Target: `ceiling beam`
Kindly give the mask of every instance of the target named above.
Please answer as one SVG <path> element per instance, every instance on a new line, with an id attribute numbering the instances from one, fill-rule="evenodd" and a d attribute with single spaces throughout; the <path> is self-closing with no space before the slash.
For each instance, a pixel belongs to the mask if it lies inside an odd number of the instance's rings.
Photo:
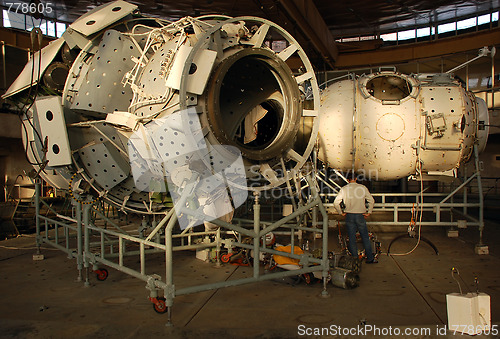
<path id="1" fill-rule="evenodd" d="M 26 32 L 18 30 L 0 27 L 0 39 L 4 44 L 28 50 L 28 49 L 32 49 L 31 37 L 29 32 Z M 42 47 L 44 47 L 52 41 L 56 38 L 51 38 L 44 35 L 42 42 Z"/>
<path id="2" fill-rule="evenodd" d="M 376 51 L 357 52 L 349 53 L 341 53 L 338 58 L 336 64 L 336 69 L 344 69 L 385 65 L 439 57 L 445 55 L 454 54 L 481 48 L 485 46 L 496 46 L 500 45 L 500 28 L 496 28 L 491 30 L 474 33 L 465 34 L 460 36 L 440 39 L 430 42 L 426 42 L 402 45 L 393 47 L 382 48 Z"/>
<path id="3" fill-rule="evenodd" d="M 290 16 L 309 39 L 313 45 L 319 52 L 329 66 L 333 68 L 338 55 L 338 49 L 336 43 L 319 11 L 311 0 L 280 0 L 281 4 Z"/>

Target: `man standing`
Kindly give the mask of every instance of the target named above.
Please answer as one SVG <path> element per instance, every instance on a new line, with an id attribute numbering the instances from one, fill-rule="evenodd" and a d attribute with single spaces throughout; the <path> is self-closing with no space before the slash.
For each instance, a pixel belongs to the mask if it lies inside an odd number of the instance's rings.
<path id="1" fill-rule="evenodd" d="M 366 257 L 366 263 L 375 263 L 379 262 L 374 257 L 368 233 L 365 217 L 368 217 L 372 212 L 374 204 L 374 199 L 367 188 L 363 185 L 356 182 L 357 178 L 354 172 L 349 172 L 347 178 L 349 183 L 341 188 L 337 196 L 334 201 L 334 205 L 336 209 L 341 215 L 346 217 L 346 226 L 349 239 L 349 250 L 352 256 L 357 257 L 358 253 L 356 241 L 356 231 L 359 231 L 365 249 Z M 365 205 L 368 201 L 368 207 Z M 344 206 L 341 206 L 342 201 Z"/>

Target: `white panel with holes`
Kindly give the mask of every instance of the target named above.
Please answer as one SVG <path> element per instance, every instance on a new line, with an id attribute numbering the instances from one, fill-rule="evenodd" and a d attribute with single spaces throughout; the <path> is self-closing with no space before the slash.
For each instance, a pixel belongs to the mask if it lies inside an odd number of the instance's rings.
<path id="1" fill-rule="evenodd" d="M 209 50 L 199 50 L 191 65 L 187 79 L 188 83 L 186 88 L 187 92 L 199 95 L 203 93 L 215 60 L 217 52 Z M 193 47 L 182 45 L 175 56 L 172 67 L 170 71 L 166 82 L 167 86 L 179 90 L 182 76 L 182 72 L 187 58 Z"/>
<path id="2" fill-rule="evenodd" d="M 72 101 L 71 109 L 76 110 L 89 115 L 101 117 L 105 114 L 115 111 L 127 111 L 133 96 L 130 86 L 124 87 L 121 82 L 123 77 L 126 72 L 133 68 L 134 64 L 131 57 L 139 57 L 140 53 L 138 49 L 128 37 L 117 31 L 113 30 L 109 30 L 104 33 L 103 38 L 99 45 L 98 50 L 93 57 L 86 74 L 80 72 L 79 77 L 85 80 L 78 86 L 75 82 L 75 86 L 71 88 L 78 91 Z"/>
<path id="3" fill-rule="evenodd" d="M 148 192 L 165 192 L 166 190 L 164 177 L 165 175 L 161 158 L 154 146 L 153 142 L 145 129 L 140 129 L 138 133 L 132 135 L 128 142 L 128 148 L 131 170 L 135 181 L 135 185 L 138 190 Z"/>
<path id="4" fill-rule="evenodd" d="M 134 179 L 130 176 L 125 180 L 118 185 L 111 189 L 108 196 L 111 195 L 113 199 L 115 198 L 119 199 L 121 206 L 121 201 L 128 198 L 128 202 L 133 202 L 137 203 L 143 207 L 143 201 L 149 201 L 149 194 L 146 192 L 140 192 L 135 185 Z"/>
<path id="5" fill-rule="evenodd" d="M 201 127 L 196 113 L 193 109 L 192 112 L 180 111 L 170 115 L 163 119 L 156 119 L 161 121 L 152 134 L 152 138 L 154 142 L 156 149 L 164 163 L 164 167 L 168 173 L 174 169 L 189 164 L 196 160 L 192 157 L 200 157 L 200 152 L 207 147 L 201 131 Z"/>
<path id="6" fill-rule="evenodd" d="M 71 154 L 63 110 L 61 103 L 61 97 L 51 96 L 49 97 L 41 97 L 36 100 L 35 103 L 38 121 L 40 126 L 42 138 L 45 140 L 47 136 L 48 146 L 47 154 L 48 166 L 53 167 L 67 165 L 71 164 Z"/>
<path id="7" fill-rule="evenodd" d="M 98 7 L 81 17 L 69 26 L 74 30 L 87 36 L 91 35 L 101 30 L 115 22 L 123 18 L 137 9 L 137 6 L 123 1 L 116 1 Z"/>
<path id="8" fill-rule="evenodd" d="M 86 172 L 90 174 L 99 185 L 106 190 L 109 190 L 128 178 L 130 167 L 128 163 L 111 144 L 110 141 L 89 146 L 82 149 L 78 152 L 82 162 L 86 169 Z"/>
<path id="9" fill-rule="evenodd" d="M 135 181 L 135 185 L 138 190 L 145 192 L 166 192 L 166 188 L 164 175 L 162 172 L 163 168 L 161 162 L 155 160 L 139 163 L 131 163 L 132 170 Z M 149 166 L 143 166 L 146 162 Z"/>

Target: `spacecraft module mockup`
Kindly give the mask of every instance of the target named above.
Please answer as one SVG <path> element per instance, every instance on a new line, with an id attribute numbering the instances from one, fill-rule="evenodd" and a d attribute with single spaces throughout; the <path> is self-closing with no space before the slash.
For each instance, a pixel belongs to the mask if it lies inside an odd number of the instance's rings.
<path id="1" fill-rule="evenodd" d="M 221 201 L 235 206 L 247 197 L 247 191 L 260 191 L 281 185 L 294 173 L 298 173 L 312 151 L 316 140 L 320 99 L 315 73 L 306 55 L 294 38 L 281 28 L 268 20 L 252 17 L 233 18 L 221 15 L 204 16 L 197 18 L 188 17 L 172 22 L 140 14 L 135 5 L 122 1 L 115 1 L 96 8 L 72 23 L 61 38 L 33 55 L 21 74 L 3 96 L 19 103 L 24 119 L 24 141 L 28 157 L 43 178 L 56 188 L 69 189 L 77 197 L 87 192 L 100 197 L 124 210 L 145 213 L 161 213 L 172 206 L 170 199 L 185 189 L 186 183 L 191 180 L 200 191 L 198 197 L 182 203 L 192 209 L 212 204 L 208 210 L 220 210 Z M 285 40 L 287 47 L 278 53 L 270 48 L 270 40 Z M 286 61 L 292 56 L 297 69 L 291 70 Z"/>
<path id="2" fill-rule="evenodd" d="M 488 112 L 485 102 L 464 89 L 460 83 L 447 74 L 424 74 L 416 76 L 410 76 L 391 71 L 380 72 L 336 82 L 325 89 L 321 95 L 322 105 L 320 113 L 319 143 L 320 147 L 318 157 L 330 167 L 344 171 L 354 170 L 372 180 L 391 180 L 414 175 L 421 170 L 422 174 L 441 174 L 454 170 L 470 158 L 476 143 L 480 152 L 486 145 L 488 134 Z"/>
<path id="3" fill-rule="evenodd" d="M 314 70 L 304 51 L 290 34 L 269 20 L 253 17 L 202 16 L 198 18 L 186 17 L 174 22 L 140 14 L 135 5 L 122 1 L 116 1 L 95 8 L 71 24 L 61 37 L 34 54 L 20 75 L 3 96 L 17 103 L 23 115 L 23 141 L 30 161 L 45 180 L 55 187 L 69 190 L 76 198 L 89 194 L 101 198 L 125 211 L 154 214 L 172 208 L 172 200 L 185 208 L 216 217 L 227 216 L 246 199 L 249 191 L 257 192 L 280 186 L 301 170 L 319 138 L 319 158 L 329 166 L 342 170 L 363 170 L 374 180 L 398 179 L 420 172 L 445 172 L 456 168 L 470 157 L 475 143 L 481 149 L 486 145 L 488 113 L 484 102 L 465 90 L 447 75 L 409 76 L 393 72 L 382 72 L 335 82 L 320 94 Z M 286 41 L 286 48 L 277 53 L 271 49 L 273 40 Z M 192 198 L 179 202 L 181 193 L 191 189 L 196 191 Z M 288 61 L 293 59 L 295 67 L 291 69 Z"/>

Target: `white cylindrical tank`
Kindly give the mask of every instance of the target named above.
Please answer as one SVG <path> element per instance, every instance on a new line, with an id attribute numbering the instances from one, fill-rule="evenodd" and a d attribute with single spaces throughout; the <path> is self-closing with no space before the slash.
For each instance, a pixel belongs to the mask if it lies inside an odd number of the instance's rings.
<path id="1" fill-rule="evenodd" d="M 325 89 L 322 94 L 322 107 L 320 115 L 319 140 L 319 159 L 329 166 L 343 171 L 354 170 L 374 180 L 389 180 L 402 178 L 416 173 L 420 161 L 423 173 L 444 172 L 458 167 L 462 162 L 467 161 L 472 153 L 474 142 L 478 139 L 481 147 L 486 143 L 487 133 L 478 134 L 479 115 L 486 122 L 488 117 L 484 106 L 471 93 L 466 91 L 448 75 L 425 75 L 418 78 L 390 71 L 385 71 L 337 82 Z"/>

